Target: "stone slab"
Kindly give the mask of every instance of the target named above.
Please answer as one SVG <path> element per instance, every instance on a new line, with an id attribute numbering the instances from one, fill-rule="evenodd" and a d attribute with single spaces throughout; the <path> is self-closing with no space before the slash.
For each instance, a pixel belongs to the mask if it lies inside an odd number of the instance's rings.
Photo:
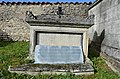
<path id="1" fill-rule="evenodd" d="M 35 64 L 23 65 L 15 67 L 9 67 L 9 69 L 8 70 L 13 73 L 13 72 L 18 73 L 31 74 L 29 75 L 43 74 L 41 75 L 46 74 L 64 74 L 71 73 L 77 75 L 89 75 L 94 74 L 94 70 L 92 66 L 88 63 L 84 63 L 86 64 L 64 64 L 60 65 L 60 64 L 55 65 L 45 64 Z"/>
<path id="2" fill-rule="evenodd" d="M 79 34 L 69 34 L 55 33 L 45 33 L 39 32 L 41 33 L 37 33 L 37 45 L 45 45 L 58 46 L 81 46 L 81 45 L 82 41 L 81 43 L 82 39 L 82 33 L 81 35 Z"/>
<path id="3" fill-rule="evenodd" d="M 46 64 L 63 64 L 78 63 L 83 63 L 84 59 L 83 61 L 83 54 L 81 46 L 56 46 L 42 45 L 36 45 L 35 50 L 35 63 Z"/>

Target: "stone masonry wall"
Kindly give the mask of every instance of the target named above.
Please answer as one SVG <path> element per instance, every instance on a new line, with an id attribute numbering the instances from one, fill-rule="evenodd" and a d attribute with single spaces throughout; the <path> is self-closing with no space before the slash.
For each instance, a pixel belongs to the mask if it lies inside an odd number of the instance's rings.
<path id="1" fill-rule="evenodd" d="M 95 25 L 92 26 L 89 30 L 89 34 L 90 40 L 97 44 L 100 44 L 100 46 L 98 45 L 101 49 L 100 50 L 105 57 L 110 63 L 113 66 L 120 72 L 120 0 L 104 0 L 101 2 L 100 3 L 89 10 L 89 14 L 94 14 L 95 16 Z"/>
<path id="2" fill-rule="evenodd" d="M 14 3 L 15 4 L 9 3 L 3 3 L 5 4 L 0 4 L 0 39 L 3 40 L 10 41 L 8 40 L 19 41 L 29 41 L 29 26 L 26 22 L 25 20 L 26 12 L 27 11 L 32 11 L 34 15 L 47 14 L 56 14 L 58 9 L 58 6 L 61 6 L 63 10 L 63 14 L 68 15 L 78 15 L 84 17 L 86 17 L 88 15 L 87 8 L 89 5 L 88 3 L 84 3 L 83 5 L 83 3 L 75 4 L 71 3 L 70 5 L 70 3 L 54 4 L 55 3 L 51 4 L 52 3 L 48 4 L 40 4 L 42 3 L 36 4 L 29 4 L 25 3 L 27 4 L 19 3 L 20 4 Z"/>

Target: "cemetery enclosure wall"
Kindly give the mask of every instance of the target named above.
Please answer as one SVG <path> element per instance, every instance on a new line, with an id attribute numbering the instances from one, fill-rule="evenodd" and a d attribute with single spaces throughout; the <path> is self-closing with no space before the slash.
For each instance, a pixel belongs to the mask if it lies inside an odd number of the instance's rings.
<path id="1" fill-rule="evenodd" d="M 29 41 L 30 32 L 30 28 L 29 24 L 26 23 L 25 19 L 26 15 L 26 11 L 30 11 L 34 12 L 32 13 L 36 15 L 45 14 L 56 14 L 58 9 L 58 6 L 61 6 L 63 10 L 63 13 L 66 15 L 78 15 L 84 17 L 86 17 L 88 15 L 87 8 L 90 5 L 87 3 L 83 3 L 85 4 L 81 3 L 77 4 L 71 3 L 72 4 L 68 3 L 66 3 L 58 4 L 60 3 L 54 4 L 55 3 L 49 4 L 50 3 L 46 4 L 41 4 L 43 3 L 35 4 L 30 3 L 32 4 L 25 3 L 27 4 L 19 3 L 20 4 L 14 3 L 15 4 L 9 3 L 10 4 L 4 3 L 4 4 L 0 4 L 0 39 L 3 40 L 7 40 L 7 41 L 11 40 L 16 41 Z M 11 39 L 8 39 L 9 38 Z"/>
<path id="2" fill-rule="evenodd" d="M 101 54 L 109 61 L 110 65 L 114 67 L 116 70 L 120 72 L 120 0 L 104 0 L 102 1 L 98 4 L 89 10 L 89 14 L 94 14 L 95 16 L 95 21 L 94 19 L 95 24 L 89 29 L 89 37 L 92 42 L 90 43 L 96 43 L 96 45 L 97 45 L 99 49 L 100 47 L 99 51 L 103 52 Z"/>

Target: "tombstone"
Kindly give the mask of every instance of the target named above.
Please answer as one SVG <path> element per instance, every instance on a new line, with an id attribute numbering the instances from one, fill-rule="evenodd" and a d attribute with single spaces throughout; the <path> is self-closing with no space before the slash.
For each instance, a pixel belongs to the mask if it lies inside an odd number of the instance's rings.
<path id="1" fill-rule="evenodd" d="M 88 39 L 87 32 L 88 28 L 92 26 L 93 24 L 93 22 L 94 16 L 92 15 L 86 18 L 82 18 L 82 20 L 80 16 L 74 16 L 68 15 L 70 16 L 64 15 L 59 15 L 47 14 L 44 14 L 40 15 L 36 16 L 35 15 L 36 19 L 27 17 L 26 21 L 29 23 L 30 27 L 30 51 L 29 58 L 31 59 L 35 59 L 35 63 L 46 64 L 55 64 L 76 63 L 85 63 L 86 60 L 87 62 L 88 56 Z M 73 58 L 74 56 L 74 60 Z M 60 16 L 62 17 L 59 17 Z"/>
<path id="2" fill-rule="evenodd" d="M 56 66 L 58 64 L 62 66 L 66 65 L 64 64 L 68 64 L 70 65 L 69 69 L 65 69 L 61 71 L 63 71 L 70 70 L 76 74 L 80 74 L 81 72 L 85 72 L 85 73 L 89 72 L 93 73 L 94 71 L 91 65 L 90 66 L 90 61 L 88 57 L 88 38 L 87 34 L 88 28 L 89 28 L 93 25 L 94 15 L 88 16 L 87 18 L 83 18 L 79 16 L 78 16 L 59 14 L 63 12 L 57 12 L 59 13 L 57 14 L 43 14 L 35 16 L 30 12 L 32 14 L 32 18 L 27 15 L 26 20 L 26 21 L 30 26 L 30 50 L 29 57 L 27 58 L 32 59 L 36 61 L 32 64 L 44 64 Z M 53 71 L 57 71 L 62 69 L 60 69 L 54 70 L 54 68 Z M 76 70 L 72 70 L 75 67 L 79 67 L 74 69 Z M 40 70 L 37 67 L 38 71 Z M 43 68 L 41 69 L 45 69 L 47 68 Z M 30 13 L 25 13 L 28 14 Z M 61 7 L 60 10 L 61 11 Z M 27 12 L 29 12 L 28 10 Z M 47 67 L 46 65 L 45 67 Z M 55 67 L 51 67 L 53 68 Z M 32 68 L 34 69 L 36 68 Z M 33 71 L 35 70 L 31 70 Z"/>

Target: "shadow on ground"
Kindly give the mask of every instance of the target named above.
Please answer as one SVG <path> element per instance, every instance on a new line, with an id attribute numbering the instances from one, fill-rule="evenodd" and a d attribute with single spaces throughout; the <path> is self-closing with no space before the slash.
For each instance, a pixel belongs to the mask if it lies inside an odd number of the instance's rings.
<path id="1" fill-rule="evenodd" d="M 5 32 L 4 33 L 1 29 L 0 32 L 0 47 L 3 47 L 8 45 L 9 44 L 13 43 L 13 41 L 11 37 Z M 7 42 L 4 42 L 5 41 Z"/>

